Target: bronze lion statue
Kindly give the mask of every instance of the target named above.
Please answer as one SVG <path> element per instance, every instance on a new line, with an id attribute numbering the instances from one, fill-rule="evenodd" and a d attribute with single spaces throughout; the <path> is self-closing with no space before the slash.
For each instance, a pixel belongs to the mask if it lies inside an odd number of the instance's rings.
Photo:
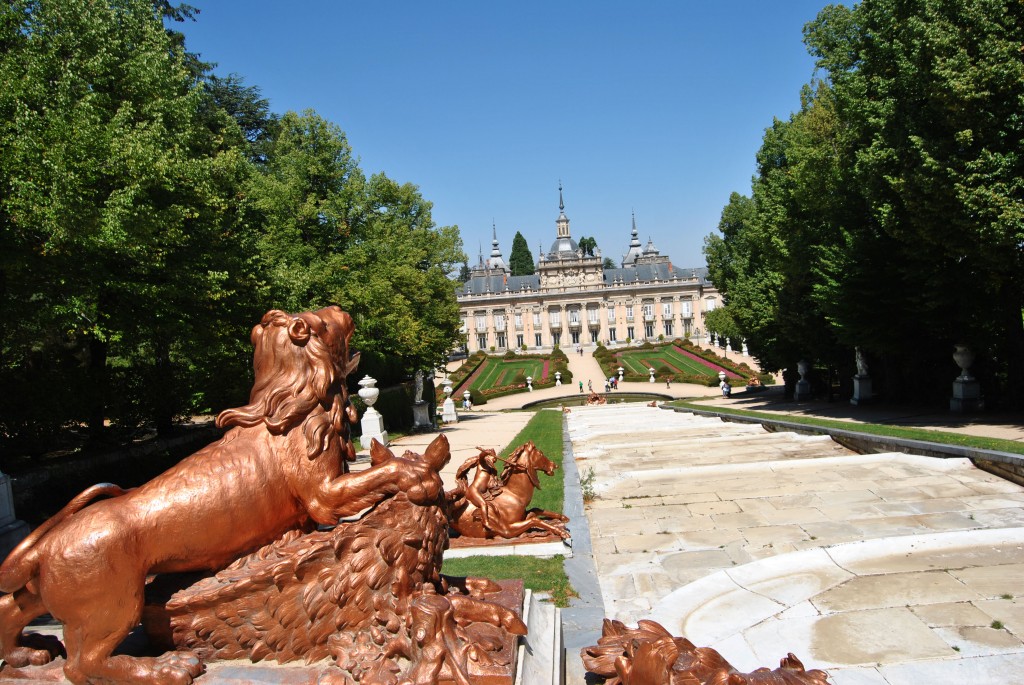
<path id="1" fill-rule="evenodd" d="M 21 543 L 0 568 L 0 619 L 0 655 L 13 667 L 48 663 L 60 646 L 34 643 L 21 632 L 30 621 L 47 612 L 64 624 L 67 678 L 74 683 L 125 682 L 170 685 L 190 683 L 204 669 L 197 656 L 175 651 L 153 659 L 112 654 L 141 618 L 146 577 L 158 573 L 217 570 L 293 530 L 313 530 L 317 524 L 332 525 L 401 491 L 412 501 L 434 502 L 443 490 L 440 479 L 427 461 L 391 458 L 358 473 L 348 473 L 347 461 L 355 457 L 348 428 L 355 418 L 344 382 L 358 361 L 350 358 L 348 344 L 354 329 L 351 317 L 336 306 L 294 315 L 273 309 L 253 329 L 255 381 L 248 405 L 220 413 L 216 425 L 231 429 L 220 439 L 139 488 L 127 492 L 107 483 L 86 490 Z"/>

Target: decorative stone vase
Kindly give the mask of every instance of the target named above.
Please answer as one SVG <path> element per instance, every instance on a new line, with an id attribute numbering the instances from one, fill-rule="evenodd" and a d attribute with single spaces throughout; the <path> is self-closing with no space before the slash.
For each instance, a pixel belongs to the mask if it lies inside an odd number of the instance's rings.
<path id="1" fill-rule="evenodd" d="M 974 377 L 970 374 L 969 370 L 975 360 L 975 356 L 968 346 L 963 344 L 956 344 L 953 356 L 954 361 L 961 368 L 961 373 L 958 378 L 965 381 L 974 380 Z"/>
<path id="2" fill-rule="evenodd" d="M 369 449 L 373 439 L 376 439 L 385 446 L 389 444 L 389 438 L 384 426 L 383 416 L 372 406 L 379 397 L 380 390 L 375 387 L 377 381 L 368 375 L 359 381 L 360 388 L 358 395 L 368 407 L 360 422 L 362 433 L 360 444 L 363 449 Z"/>
<path id="3" fill-rule="evenodd" d="M 526 379 L 528 387 L 528 392 L 533 392 L 532 382 L 533 380 L 532 376 L 528 376 Z"/>
<path id="4" fill-rule="evenodd" d="M 556 384 L 554 385 L 559 386 L 563 385 L 562 384 L 561 379 L 561 372 L 555 372 Z"/>
<path id="5" fill-rule="evenodd" d="M 800 376 L 800 380 L 802 381 L 806 380 L 806 376 L 809 372 L 810 368 L 810 364 L 806 360 L 802 359 L 797 363 L 797 369 Z"/>
<path id="6" fill-rule="evenodd" d="M 652 366 L 649 370 L 650 377 L 649 378 L 649 383 L 654 383 L 655 381 L 655 370 Z"/>
<path id="7" fill-rule="evenodd" d="M 617 368 L 619 382 L 621 383 L 623 379 L 624 370 L 625 369 L 621 366 Z"/>
<path id="8" fill-rule="evenodd" d="M 358 382 L 361 388 L 357 393 L 366 405 L 369 412 L 373 405 L 379 397 L 380 390 L 375 387 L 377 381 L 367 375 Z"/>

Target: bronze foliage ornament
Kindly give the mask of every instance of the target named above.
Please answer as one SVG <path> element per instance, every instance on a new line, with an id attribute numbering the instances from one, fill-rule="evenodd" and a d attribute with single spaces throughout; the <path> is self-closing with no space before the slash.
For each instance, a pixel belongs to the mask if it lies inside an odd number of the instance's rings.
<path id="1" fill-rule="evenodd" d="M 539 472 L 551 477 L 558 466 L 530 441 L 515 449 L 509 456 L 500 475 L 496 469 L 497 456 L 494 450 L 477 447 L 479 454 L 465 461 L 456 472 L 457 488 L 449 493 L 451 526 L 461 537 L 489 539 L 522 537 L 531 533 L 554 534 L 565 540 L 571 538 L 564 524 L 570 519 L 562 514 L 537 508 L 527 509 L 535 489 L 541 489 Z M 475 467 L 475 472 L 471 482 L 467 474 Z"/>
<path id="2" fill-rule="evenodd" d="M 329 682 L 385 685 L 469 682 L 470 669 L 507 659 L 509 637 L 527 630 L 511 607 L 490 601 L 501 593 L 497 583 L 480 579 L 447 579 L 438 574 L 448 534 L 447 503 L 439 471 L 451 456 L 446 437 L 438 436 L 422 457 L 408 452 L 400 458 L 375 443 L 367 470 L 351 473 L 347 463 L 356 457 L 348 427 L 356 418 L 344 381 L 359 361 L 347 348 L 354 328 L 351 317 L 336 306 L 294 315 L 272 309 L 253 330 L 255 381 L 248 405 L 220 413 L 216 425 L 230 429 L 218 440 L 137 489 L 126 491 L 107 483 L 87 489 L 22 542 L 0 567 L 0 651 L 5 663 L 0 677 L 17 678 L 65 653 L 64 674 L 73 683 L 189 684 L 204 671 L 204 660 L 246 657 L 279 661 L 333 659 Z M 113 652 L 142 619 L 154 642 L 172 650 L 158 657 L 137 657 Z M 64 625 L 64 645 L 21 633 L 31 620 L 47 612 Z M 198 572 L 199 581 L 176 590 L 175 583 L 187 572 Z M 147 594 L 164 596 L 143 608 Z"/>
<path id="3" fill-rule="evenodd" d="M 749 673 L 739 673 L 716 650 L 706 647 L 696 647 L 686 638 L 674 637 L 659 623 L 648 620 L 640 620 L 636 629 L 630 629 L 618 620 L 605 619 L 601 637 L 596 645 L 580 650 L 585 669 L 605 679 L 605 685 L 828 685 L 828 674 L 820 670 L 806 670 L 801 662 L 791 653 L 781 660 L 778 669 L 761 668 Z"/>

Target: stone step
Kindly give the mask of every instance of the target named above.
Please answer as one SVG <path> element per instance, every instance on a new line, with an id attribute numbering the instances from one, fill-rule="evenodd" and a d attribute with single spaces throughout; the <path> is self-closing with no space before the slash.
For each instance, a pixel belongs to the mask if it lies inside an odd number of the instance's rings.
<path id="1" fill-rule="evenodd" d="M 561 642 L 561 626 L 560 609 L 550 601 L 550 596 L 545 593 L 537 593 L 527 590 L 524 602 L 524 619 L 528 628 L 528 634 L 520 639 L 515 685 L 561 685 L 562 679 L 564 649 Z"/>

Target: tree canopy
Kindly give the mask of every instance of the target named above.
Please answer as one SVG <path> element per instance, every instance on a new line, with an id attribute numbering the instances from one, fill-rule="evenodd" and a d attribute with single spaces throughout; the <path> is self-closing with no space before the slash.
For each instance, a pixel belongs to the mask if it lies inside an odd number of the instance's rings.
<path id="1" fill-rule="evenodd" d="M 0 8 L 0 304 L 7 325 L 0 331 L 0 439 L 31 438 L 70 424 L 88 423 L 98 436 L 108 420 L 126 426 L 149 420 L 166 429 L 175 417 L 244 401 L 250 362 L 247 331 L 266 309 L 303 310 L 336 302 L 350 309 L 360 324 L 358 344 L 408 371 L 437 363 L 458 337 L 458 315 L 451 272 L 464 257 L 457 227 L 436 227 L 416 186 L 398 183 L 381 174 L 365 178 L 341 129 L 312 112 L 273 114 L 259 90 L 236 75 L 220 78 L 184 48 L 184 38 L 163 23 L 192 17 L 190 7 L 149 0 L 16 0 Z"/>
<path id="2" fill-rule="evenodd" d="M 866 0 L 854 6 L 830 5 L 805 27 L 805 41 L 822 77 L 804 88 L 800 111 L 766 129 L 750 199 L 735 194 L 723 212 L 718 232 L 705 242 L 710 278 L 723 292 L 730 312 L 757 356 L 772 369 L 792 365 L 801 357 L 835 368 L 852 367 L 854 346 L 882 361 L 881 387 L 890 397 L 942 398 L 956 369 L 950 357 L 954 343 L 967 343 L 977 354 L 976 370 L 990 399 L 1020 406 L 1024 387 L 1024 283 L 1024 114 L 1024 60 L 1019 59 L 1024 33 L 1018 3 L 1007 0 L 925 0 L 911 4 L 890 0 Z"/>
<path id="3" fill-rule="evenodd" d="M 528 246 L 526 239 L 522 236 L 521 232 L 517 231 L 513 239 L 511 252 L 509 259 L 509 266 L 512 276 L 531 275 L 535 273 L 535 265 L 533 256 Z"/>
<path id="4" fill-rule="evenodd" d="M 579 249 L 583 252 L 584 256 L 588 256 L 593 257 L 597 248 L 597 243 L 595 238 L 591 237 L 581 236 L 578 242 Z"/>

